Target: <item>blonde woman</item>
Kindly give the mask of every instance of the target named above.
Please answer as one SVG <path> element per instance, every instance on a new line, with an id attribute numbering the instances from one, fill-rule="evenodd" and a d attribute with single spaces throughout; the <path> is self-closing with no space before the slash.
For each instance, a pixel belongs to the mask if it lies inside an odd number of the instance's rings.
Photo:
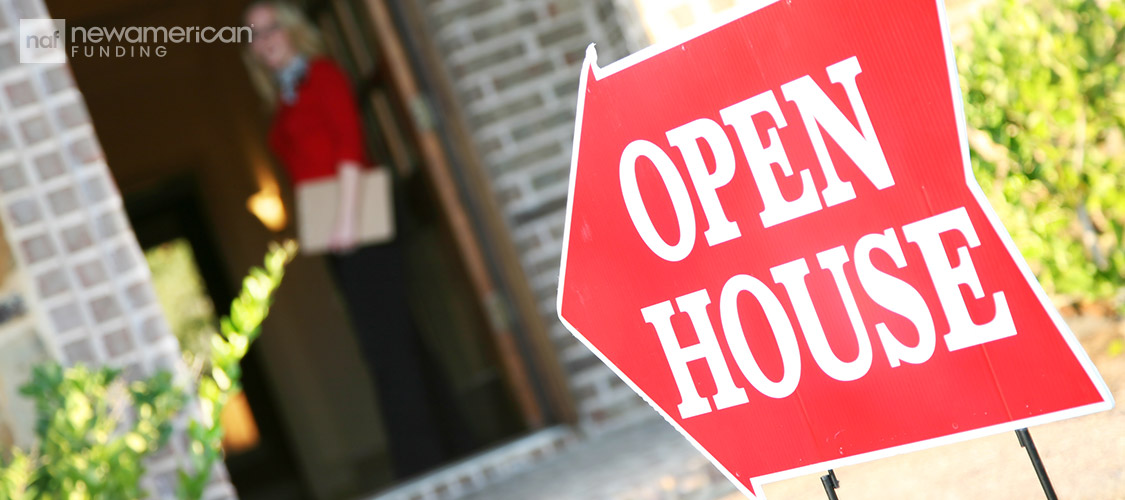
<path id="1" fill-rule="evenodd" d="M 370 164 L 364 149 L 361 122 L 348 78 L 334 62 L 322 56 L 317 32 L 294 5 L 277 2 L 256 2 L 247 9 L 244 19 L 254 33 L 248 56 L 252 76 L 274 108 L 269 138 L 270 147 L 286 168 L 293 185 L 336 176 L 340 189 L 328 260 L 349 312 L 350 318 L 375 383 L 396 477 L 403 478 L 433 468 L 452 457 L 449 427 L 455 413 L 448 390 L 435 369 L 425 367 L 425 352 L 418 337 L 406 298 L 403 256 L 396 242 L 356 246 L 357 189 L 362 171 Z"/>

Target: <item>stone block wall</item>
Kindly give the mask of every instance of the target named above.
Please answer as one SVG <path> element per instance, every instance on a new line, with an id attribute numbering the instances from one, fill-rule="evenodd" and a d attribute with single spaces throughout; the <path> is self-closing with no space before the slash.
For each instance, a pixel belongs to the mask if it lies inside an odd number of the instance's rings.
<path id="1" fill-rule="evenodd" d="M 11 391 L 26 381 L 31 362 L 54 359 L 66 365 L 80 364 L 121 367 L 126 378 L 144 377 L 160 369 L 185 375 L 178 344 L 166 322 L 154 292 L 145 258 L 134 236 L 83 101 L 66 63 L 20 63 L 20 19 L 50 18 L 42 0 L 4 0 L 0 2 L 0 220 L 11 257 L 0 284 L 0 310 L 17 296 L 25 313 L 0 321 L 0 409 L 11 408 L 13 412 L 0 411 L 0 443 L 6 427 L 12 443 L 26 448 L 30 443 L 30 407 Z M 185 454 L 185 440 L 182 432 L 150 461 L 145 486 L 156 499 L 173 497 L 177 466 Z M 233 498 L 233 493 L 221 471 L 207 498 Z M 27 353 L 13 360 L 10 352 Z"/>

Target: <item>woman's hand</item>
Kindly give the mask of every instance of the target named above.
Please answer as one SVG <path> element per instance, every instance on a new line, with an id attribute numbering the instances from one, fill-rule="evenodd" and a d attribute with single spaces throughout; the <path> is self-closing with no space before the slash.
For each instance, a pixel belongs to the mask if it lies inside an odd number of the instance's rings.
<path id="1" fill-rule="evenodd" d="M 335 253 L 341 254 L 348 253 L 356 247 L 357 243 L 357 238 L 354 220 L 344 220 L 347 218 L 339 218 L 328 242 L 328 247 Z"/>
<path id="2" fill-rule="evenodd" d="M 337 211 L 336 222 L 328 243 L 329 248 L 335 253 L 341 254 L 351 252 L 358 244 L 357 226 L 358 204 L 358 195 L 361 173 L 361 166 L 354 162 L 343 162 L 338 167 L 339 205 Z"/>

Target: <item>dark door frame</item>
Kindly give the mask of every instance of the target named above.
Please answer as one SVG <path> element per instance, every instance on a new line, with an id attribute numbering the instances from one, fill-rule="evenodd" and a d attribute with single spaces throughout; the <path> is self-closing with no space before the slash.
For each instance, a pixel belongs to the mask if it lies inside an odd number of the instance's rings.
<path id="1" fill-rule="evenodd" d="M 391 37 L 397 39 L 417 79 L 417 106 L 443 118 L 431 120 L 430 133 L 436 135 L 442 146 L 442 152 L 446 160 L 445 171 L 457 186 L 469 217 L 479 238 L 489 271 L 496 281 L 502 311 L 498 311 L 519 335 L 517 339 L 521 353 L 529 365 L 529 375 L 549 419 L 556 422 L 577 423 L 576 406 L 549 332 L 541 314 L 538 300 L 531 288 L 501 210 L 493 194 L 490 181 L 473 140 L 468 122 L 459 105 L 451 78 L 446 71 L 436 45 L 429 35 L 428 24 L 418 2 L 398 0 L 366 0 L 369 5 L 382 4 L 394 25 L 401 29 Z M 425 124 L 416 119 L 416 128 L 425 129 Z"/>

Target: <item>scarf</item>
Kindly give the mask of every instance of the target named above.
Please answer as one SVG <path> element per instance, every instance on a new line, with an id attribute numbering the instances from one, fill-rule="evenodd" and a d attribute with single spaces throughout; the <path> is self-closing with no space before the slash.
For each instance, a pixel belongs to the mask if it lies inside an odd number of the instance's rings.
<path id="1" fill-rule="evenodd" d="M 304 56 L 298 55 L 293 57 L 289 64 L 277 71 L 276 75 L 279 91 L 279 96 L 282 102 L 288 105 L 292 105 L 297 100 L 297 88 L 304 78 L 308 69 L 308 63 Z"/>

